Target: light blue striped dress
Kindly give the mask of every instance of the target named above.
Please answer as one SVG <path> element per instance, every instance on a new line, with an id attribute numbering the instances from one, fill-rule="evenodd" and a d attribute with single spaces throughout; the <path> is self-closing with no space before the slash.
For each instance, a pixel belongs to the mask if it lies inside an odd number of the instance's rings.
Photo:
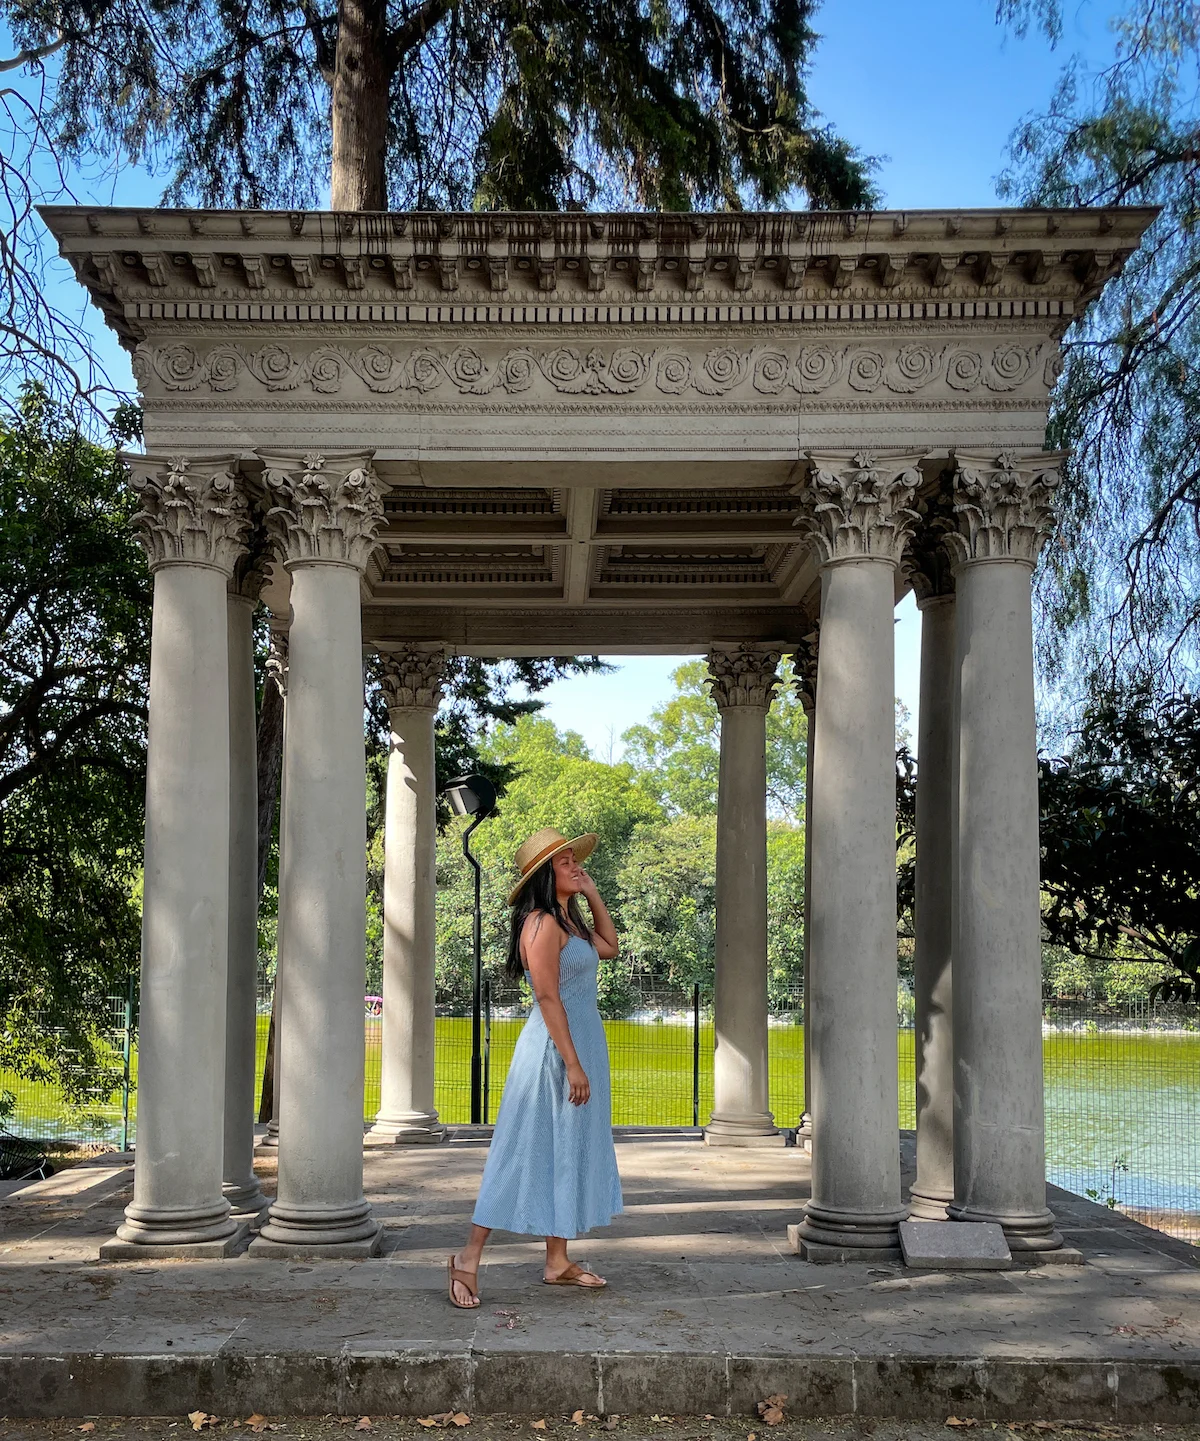
<path id="1" fill-rule="evenodd" d="M 623 1205 L 612 1135 L 609 1062 L 606 1036 L 597 1003 L 598 954 L 593 944 L 572 935 L 560 953 L 559 989 L 577 1054 L 590 1083 L 590 1100 L 580 1107 L 570 1104 L 565 1064 L 551 1038 L 536 1001 L 518 1039 L 505 1084 L 473 1219 L 475 1224 L 521 1234 L 573 1238 L 623 1212 Z"/>

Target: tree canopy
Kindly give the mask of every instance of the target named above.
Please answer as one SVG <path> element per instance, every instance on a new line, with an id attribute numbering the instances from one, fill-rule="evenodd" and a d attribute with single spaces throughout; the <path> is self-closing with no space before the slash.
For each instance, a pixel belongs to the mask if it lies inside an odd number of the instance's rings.
<path id="1" fill-rule="evenodd" d="M 1114 19 L 1115 59 L 1098 74 L 1071 57 L 1045 113 L 1029 118 L 1016 132 L 1002 194 L 1024 203 L 1043 205 L 1155 204 L 1163 211 L 1124 270 L 1066 336 L 1064 373 L 1053 395 L 1048 444 L 1070 450 L 1060 494 L 1059 543 L 1050 547 L 1040 573 L 1049 624 L 1044 637 L 1049 678 L 1068 699 L 1129 677 L 1154 680 L 1163 692 L 1194 671 L 1200 614 L 1200 207 L 1200 12 L 1193 0 L 1124 0 Z M 1054 44 L 1062 39 L 1061 0 L 999 0 L 999 16 L 1023 30 L 1038 26 Z"/>
<path id="2" fill-rule="evenodd" d="M 334 209 L 557 208 L 621 199 L 646 208 L 739 207 L 748 200 L 774 205 L 798 189 L 816 206 L 864 206 L 872 194 L 863 163 L 813 112 L 805 90 L 815 0 L 337 0 L 158 0 L 150 8 L 129 0 L 4 0 L 3 12 L 20 44 L 59 52 L 53 131 L 64 153 L 118 155 L 168 170 L 170 199 L 213 205 L 302 207 L 319 201 L 332 167 Z"/>

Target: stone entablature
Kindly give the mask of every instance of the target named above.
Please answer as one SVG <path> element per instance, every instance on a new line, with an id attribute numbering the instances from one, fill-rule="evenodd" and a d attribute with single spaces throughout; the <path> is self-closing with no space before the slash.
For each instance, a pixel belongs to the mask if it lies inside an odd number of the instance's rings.
<path id="1" fill-rule="evenodd" d="M 907 532 L 949 483 L 955 458 L 1038 454 L 1065 327 L 1132 251 L 1154 212 L 1146 209 L 940 211 L 715 215 L 338 215 L 325 212 L 175 211 L 50 207 L 42 215 L 134 360 L 148 451 L 160 458 L 228 454 L 251 484 L 294 497 L 307 519 L 275 538 L 288 553 L 363 565 L 364 628 L 373 643 L 442 642 L 489 655 L 616 648 L 705 649 L 731 636 L 767 645 L 810 633 L 816 609 L 819 561 L 812 534 L 832 553 L 883 554 L 904 567 L 899 587 L 925 576 Z M 329 515 L 319 457 L 379 490 L 383 508 L 358 542 Z M 900 455 L 907 499 L 895 513 L 856 481 L 850 507 L 830 532 L 843 478 Z"/>

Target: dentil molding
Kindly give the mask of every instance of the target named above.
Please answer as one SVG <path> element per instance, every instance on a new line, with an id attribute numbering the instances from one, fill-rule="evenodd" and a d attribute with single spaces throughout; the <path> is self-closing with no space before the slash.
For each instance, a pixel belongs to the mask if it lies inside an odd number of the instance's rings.
<path id="1" fill-rule="evenodd" d="M 132 366 L 143 392 L 156 385 L 168 392 L 227 394 L 248 382 L 270 393 L 308 392 L 333 396 L 355 376 L 372 394 L 428 394 L 442 388 L 460 396 L 521 395 L 542 381 L 561 396 L 628 396 L 651 388 L 666 396 L 724 396 L 740 387 L 769 398 L 786 392 L 815 396 L 839 386 L 861 396 L 881 392 L 910 397 L 935 386 L 957 394 L 1012 392 L 1032 381 L 1048 391 L 1058 377 L 1060 362 L 1057 346 L 1013 340 L 978 346 L 917 341 L 893 346 L 812 343 L 791 347 L 718 345 L 696 354 L 670 343 L 648 348 L 629 346 L 513 346 L 490 361 L 470 346 L 396 348 L 384 345 L 326 345 L 298 351 L 276 342 L 256 348 L 228 342 L 201 349 L 184 342 L 139 345 Z"/>

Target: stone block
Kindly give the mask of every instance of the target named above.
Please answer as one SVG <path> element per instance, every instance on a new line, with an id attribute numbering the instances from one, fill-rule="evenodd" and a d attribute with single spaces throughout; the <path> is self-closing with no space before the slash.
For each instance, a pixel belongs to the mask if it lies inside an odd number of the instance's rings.
<path id="1" fill-rule="evenodd" d="M 749 1134 L 737 1134 L 716 1132 L 705 1129 L 703 1133 L 705 1144 L 712 1147 L 752 1148 L 783 1147 L 787 1145 L 787 1136 L 781 1131 L 759 1135 Z"/>
<path id="2" fill-rule="evenodd" d="M 902 1257 L 900 1247 L 842 1247 L 813 1242 L 803 1238 L 801 1231 L 801 1223 L 787 1225 L 788 1244 L 802 1259 L 814 1264 L 900 1264 Z"/>
<path id="3" fill-rule="evenodd" d="M 596 1355 L 563 1351 L 517 1352 L 495 1350 L 474 1352 L 473 1409 L 481 1414 L 542 1415 L 568 1415 L 580 1407 L 586 1412 L 598 1413 L 600 1406 L 599 1361 Z"/>
<path id="4" fill-rule="evenodd" d="M 219 1240 L 169 1245 L 126 1241 L 116 1237 L 102 1243 L 99 1249 L 99 1258 L 104 1261 L 137 1261 L 141 1263 L 162 1259 L 194 1260 L 199 1259 L 220 1259 L 237 1255 L 244 1249 L 249 1232 L 249 1224 L 243 1221 L 229 1237 Z"/>
<path id="5" fill-rule="evenodd" d="M 317 1244 L 309 1245 L 274 1242 L 257 1235 L 248 1248 L 248 1255 L 253 1259 L 294 1260 L 298 1261 L 321 1260 L 350 1260 L 365 1259 L 377 1256 L 384 1245 L 384 1231 L 380 1225 L 373 1236 L 363 1240 L 321 1245 Z"/>
<path id="6" fill-rule="evenodd" d="M 600 1354 L 599 1359 L 602 1402 L 606 1413 L 624 1416 L 660 1413 L 670 1415 L 725 1414 L 728 1405 L 727 1394 L 726 1357 L 723 1352 L 683 1353 L 630 1352 L 623 1354 Z"/>
<path id="7" fill-rule="evenodd" d="M 1012 1256 L 1000 1225 L 994 1223 L 939 1221 L 906 1221 L 899 1224 L 900 1243 L 905 1263 L 912 1268 L 938 1270 L 999 1270 L 1012 1268 Z"/>

